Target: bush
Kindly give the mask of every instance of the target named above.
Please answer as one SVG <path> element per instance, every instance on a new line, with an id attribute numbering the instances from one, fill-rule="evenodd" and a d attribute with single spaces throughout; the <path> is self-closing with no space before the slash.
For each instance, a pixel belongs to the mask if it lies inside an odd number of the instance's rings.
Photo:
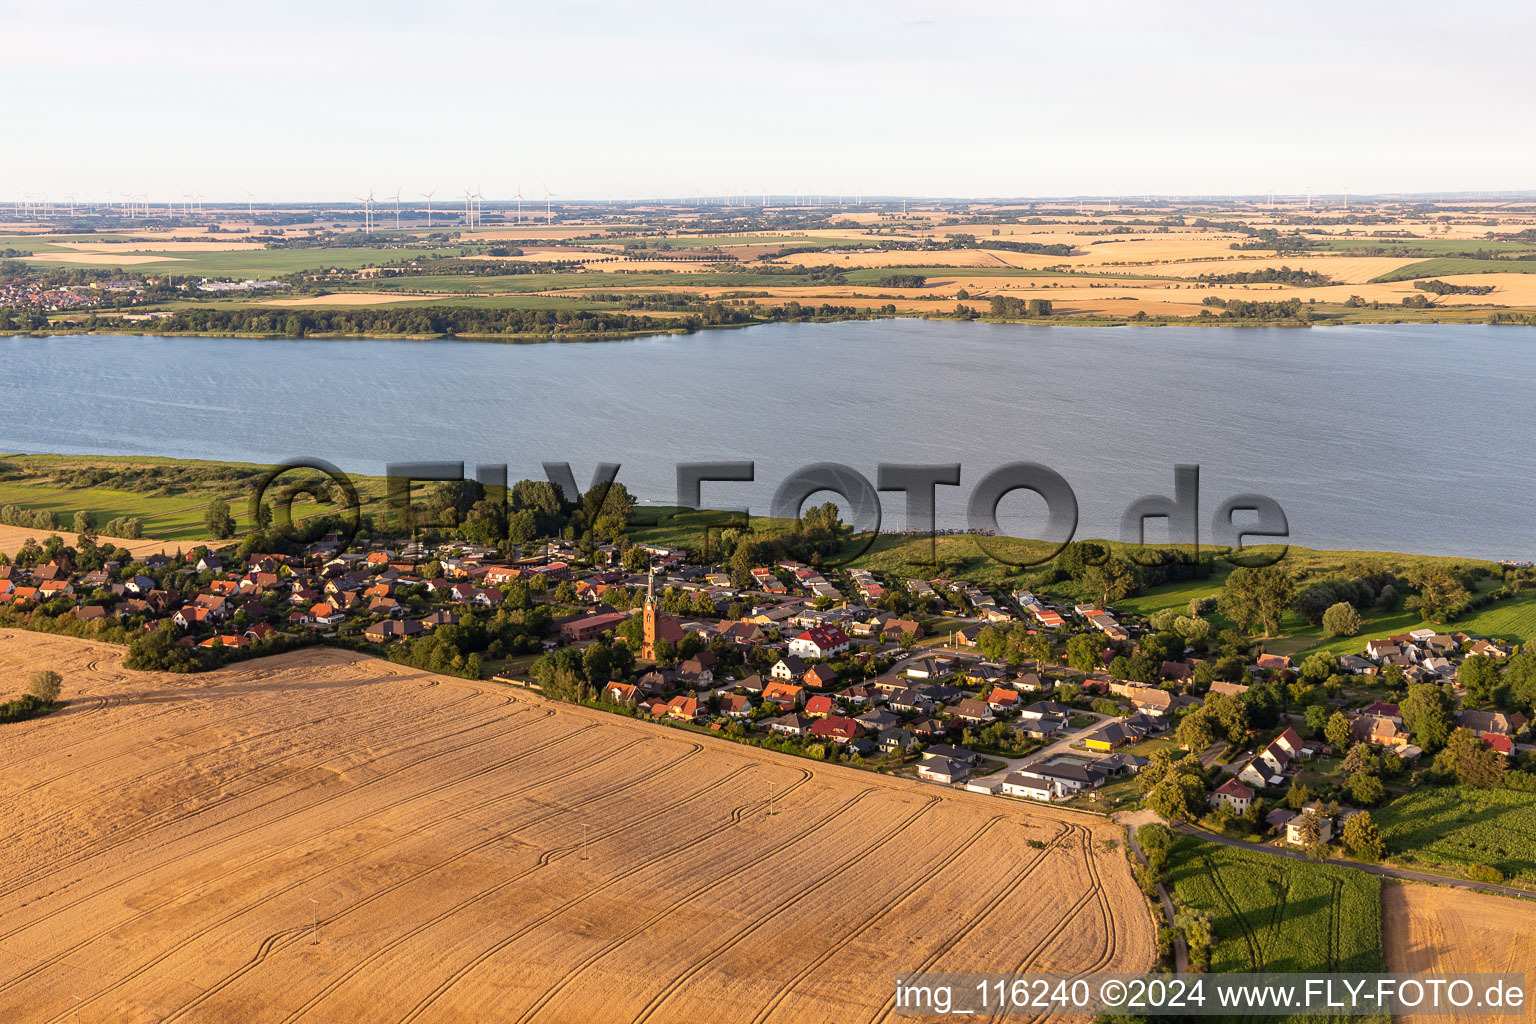
<path id="1" fill-rule="evenodd" d="M 1348 602 L 1338 602 L 1327 609 L 1323 615 L 1322 626 L 1329 636 L 1356 636 L 1361 629 L 1362 621 L 1359 612 Z"/>
<path id="2" fill-rule="evenodd" d="M 51 704 L 58 700 L 62 689 L 62 676 L 57 672 L 50 670 L 42 670 L 31 675 L 29 693 L 40 701 Z"/>
<path id="3" fill-rule="evenodd" d="M 1474 880 L 1491 884 L 1499 884 L 1505 881 L 1504 875 L 1498 868 L 1485 864 L 1476 864 L 1467 868 L 1466 873 L 1468 877 Z"/>

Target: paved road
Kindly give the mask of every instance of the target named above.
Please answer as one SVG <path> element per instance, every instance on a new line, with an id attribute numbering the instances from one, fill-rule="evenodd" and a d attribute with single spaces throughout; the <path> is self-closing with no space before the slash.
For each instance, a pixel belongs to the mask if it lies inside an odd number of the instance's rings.
<path id="1" fill-rule="evenodd" d="M 1379 876 L 1436 884 L 1529 900 L 1536 901 L 1536 892 L 1519 888 L 1381 865 L 1375 865 L 1339 859 L 1329 859 L 1324 863 L 1352 869 Z M 1180 821 L 1171 827 L 1183 834 L 1224 845 L 1296 860 L 1308 860 L 1305 852 L 1229 838 Z"/>

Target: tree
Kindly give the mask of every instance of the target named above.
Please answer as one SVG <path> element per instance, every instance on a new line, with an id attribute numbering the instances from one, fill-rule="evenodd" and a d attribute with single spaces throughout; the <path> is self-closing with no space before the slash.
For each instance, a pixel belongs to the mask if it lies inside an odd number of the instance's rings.
<path id="1" fill-rule="evenodd" d="M 94 513 L 87 510 L 80 510 L 75 513 L 73 519 L 73 532 L 83 537 L 94 536 L 96 521 Z"/>
<path id="2" fill-rule="evenodd" d="M 1321 843 L 1321 827 L 1316 814 L 1306 811 L 1301 811 L 1295 821 L 1298 844 L 1309 849 Z"/>
<path id="3" fill-rule="evenodd" d="M 1346 716 L 1340 711 L 1336 711 L 1327 719 L 1323 734 L 1336 751 L 1345 751 L 1352 739 L 1351 724 Z"/>
<path id="4" fill-rule="evenodd" d="M 1313 735 L 1324 735 L 1328 723 L 1329 713 L 1326 705 L 1314 704 L 1306 707 L 1304 711 L 1304 719 L 1308 728 Z"/>
<path id="5" fill-rule="evenodd" d="M 1186 750 L 1197 754 L 1204 751 L 1214 743 L 1215 737 L 1210 717 L 1202 711 L 1194 711 L 1184 716 L 1176 728 L 1175 735 L 1180 745 Z"/>
<path id="6" fill-rule="evenodd" d="M 1498 666 L 1494 659 L 1485 655 L 1472 655 L 1464 660 L 1457 673 L 1457 680 L 1465 689 L 1468 697 L 1474 702 L 1485 703 L 1492 701 L 1501 678 Z"/>
<path id="7" fill-rule="evenodd" d="M 1322 620 L 1323 628 L 1329 636 L 1356 636 L 1359 632 L 1363 622 L 1359 613 L 1349 602 L 1337 602 L 1325 611 Z"/>
<path id="8" fill-rule="evenodd" d="M 1145 803 L 1166 820 L 1173 821 L 1189 818 L 1198 818 L 1206 808 L 1205 790 L 1202 778 L 1198 775 L 1175 772 L 1167 776 L 1147 793 Z"/>
<path id="9" fill-rule="evenodd" d="M 1066 644 L 1066 656 L 1067 664 L 1077 671 L 1089 673 L 1103 667 L 1100 655 L 1100 643 L 1095 636 L 1085 633 L 1071 635 Z"/>
<path id="10" fill-rule="evenodd" d="M 1536 706 L 1536 649 L 1522 650 L 1510 658 L 1505 674 L 1505 682 L 1508 688 L 1510 702 L 1513 706 L 1530 710 Z"/>
<path id="11" fill-rule="evenodd" d="M 1360 772 L 1350 776 L 1348 783 L 1352 801 L 1359 806 L 1375 806 L 1385 797 L 1385 786 L 1378 777 L 1365 772 Z"/>
<path id="12" fill-rule="evenodd" d="M 1238 567 L 1230 573 L 1218 599 L 1221 610 L 1245 631 L 1251 633 L 1255 625 L 1262 625 L 1265 637 L 1278 633 L 1286 608 L 1290 605 L 1293 592 L 1293 585 L 1288 575 L 1275 565 L 1261 568 Z"/>
<path id="13" fill-rule="evenodd" d="M 1176 913 L 1173 926 L 1184 934 L 1189 957 L 1189 966 L 1193 973 L 1204 973 L 1209 969 L 1211 944 L 1213 933 L 1212 925 L 1209 915 L 1203 911 L 1187 907 Z"/>
<path id="14" fill-rule="evenodd" d="M 1354 815 L 1345 823 L 1341 836 L 1342 843 L 1350 853 L 1358 859 L 1374 863 L 1379 861 L 1385 856 L 1386 850 L 1377 826 L 1374 822 L 1369 812 L 1363 811 Z"/>
<path id="15" fill-rule="evenodd" d="M 36 672 L 31 676 L 29 690 L 32 696 L 46 703 L 53 703 L 57 701 L 61 693 L 63 679 L 60 674 L 52 670 L 41 670 Z"/>
<path id="16" fill-rule="evenodd" d="M 1425 750 L 1436 750 L 1443 746 L 1449 738 L 1453 727 L 1450 702 L 1448 697 L 1438 685 L 1431 683 L 1419 683 L 1411 686 L 1406 697 L 1399 704 L 1401 714 L 1416 743 Z"/>
<path id="17" fill-rule="evenodd" d="M 1111 558 L 1101 565 L 1089 565 L 1084 568 L 1081 578 L 1082 585 L 1089 591 L 1098 595 L 1100 607 L 1104 607 L 1130 594 L 1135 586 L 1135 578 L 1127 564 L 1121 560 Z"/>
<path id="18" fill-rule="evenodd" d="M 208 506 L 205 512 L 204 521 L 206 527 L 212 537 L 222 540 L 233 536 L 235 532 L 235 522 L 230 510 L 228 503 L 221 499 L 215 499 Z"/>
<path id="19" fill-rule="evenodd" d="M 1450 736 L 1445 748 L 1435 760 L 1435 770 L 1454 776 L 1460 784 L 1480 788 L 1496 788 L 1502 784 L 1507 768 L 1503 755 L 1485 745 L 1477 733 L 1469 729 L 1457 728 Z"/>

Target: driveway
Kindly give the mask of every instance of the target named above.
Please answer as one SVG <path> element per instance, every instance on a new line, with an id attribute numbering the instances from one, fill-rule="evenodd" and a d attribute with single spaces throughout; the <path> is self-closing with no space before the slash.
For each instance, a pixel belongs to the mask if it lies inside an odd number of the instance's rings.
<path id="1" fill-rule="evenodd" d="M 1071 745 L 1095 730 L 1105 721 L 1115 720 L 1115 716 L 1104 715 L 1093 712 L 1075 711 L 1074 714 L 1087 715 L 1095 719 L 1092 724 L 1064 735 L 1058 740 L 1041 749 L 1023 757 L 1005 758 L 1005 767 L 986 776 L 981 776 L 977 778 L 999 778 L 1012 771 L 1020 765 L 1041 760 L 1056 754 L 1069 752 L 1077 756 L 1097 757 L 1098 755 L 1071 749 Z"/>

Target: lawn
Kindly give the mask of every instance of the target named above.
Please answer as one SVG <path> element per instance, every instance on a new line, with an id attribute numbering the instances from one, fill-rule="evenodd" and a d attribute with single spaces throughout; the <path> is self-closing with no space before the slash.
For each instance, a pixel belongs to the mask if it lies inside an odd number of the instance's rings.
<path id="1" fill-rule="evenodd" d="M 1180 903 L 1206 912 L 1212 920 L 1214 935 L 1211 962 L 1212 972 L 1382 972 L 1385 968 L 1381 928 L 1380 879 L 1364 872 L 1228 847 L 1182 836 L 1177 838 L 1170 856 L 1172 889 Z"/>
<path id="2" fill-rule="evenodd" d="M 1507 877 L 1536 883 L 1536 794 L 1460 787 L 1418 789 L 1388 804 L 1374 814 L 1388 849 L 1400 859 L 1462 872 L 1475 864 L 1493 865 Z"/>
<path id="3" fill-rule="evenodd" d="M 1367 618 L 1360 635 L 1327 639 L 1316 629 L 1296 633 L 1297 638 L 1315 640 L 1309 645 L 1296 647 L 1294 651 L 1281 650 L 1284 644 L 1270 644 L 1267 649 L 1303 658 L 1314 653 L 1327 653 L 1336 656 L 1362 652 L 1368 641 L 1398 635 L 1422 628 L 1430 628 L 1447 633 L 1461 631 L 1486 637 L 1523 643 L 1536 638 L 1536 592 L 1528 592 L 1487 605 L 1451 622 L 1433 623 L 1424 620 L 1418 613 L 1400 609 Z"/>

